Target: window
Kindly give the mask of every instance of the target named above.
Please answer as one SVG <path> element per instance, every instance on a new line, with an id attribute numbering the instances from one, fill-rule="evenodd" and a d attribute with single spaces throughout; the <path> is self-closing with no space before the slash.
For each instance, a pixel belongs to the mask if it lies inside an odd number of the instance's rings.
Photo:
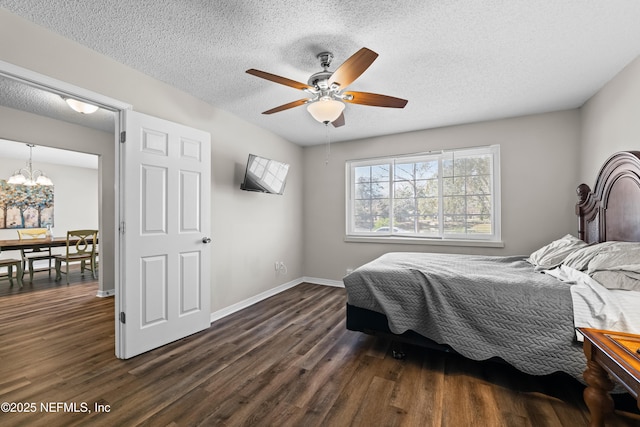
<path id="1" fill-rule="evenodd" d="M 352 161 L 347 162 L 347 236 L 457 240 L 500 241 L 499 145 L 491 146 L 394 157 Z"/>

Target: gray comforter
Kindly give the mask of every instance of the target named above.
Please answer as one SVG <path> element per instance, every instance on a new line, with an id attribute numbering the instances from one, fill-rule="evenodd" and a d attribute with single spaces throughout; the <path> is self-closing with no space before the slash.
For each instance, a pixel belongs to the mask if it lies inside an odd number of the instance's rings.
<path id="1" fill-rule="evenodd" d="M 574 341 L 572 302 L 568 285 L 552 277 L 533 270 L 533 266 L 520 257 L 504 257 L 416 253 L 388 253 L 354 271 L 343 279 L 349 304 L 387 315 L 392 332 L 399 333 L 412 330 L 441 344 L 447 344 L 464 356 L 476 360 L 499 357 L 523 372 L 540 375 L 561 371 L 568 373 L 581 381 L 586 364 L 581 345 Z"/>

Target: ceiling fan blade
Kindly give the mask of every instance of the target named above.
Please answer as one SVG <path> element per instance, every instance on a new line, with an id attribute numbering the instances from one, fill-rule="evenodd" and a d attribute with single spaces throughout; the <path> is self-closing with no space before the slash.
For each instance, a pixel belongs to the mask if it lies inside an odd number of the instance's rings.
<path id="1" fill-rule="evenodd" d="M 345 125 L 345 120 L 344 113 L 341 113 L 339 117 L 331 123 L 335 127 L 340 127 Z"/>
<path id="2" fill-rule="evenodd" d="M 313 90 L 314 88 L 306 84 L 283 77 L 277 75 L 262 71 L 254 69 L 250 69 L 246 71 L 249 74 L 277 83 L 287 86 L 295 88 L 300 90 L 309 89 Z"/>
<path id="3" fill-rule="evenodd" d="M 308 100 L 307 98 L 303 99 L 302 99 L 285 104 L 274 108 L 263 112 L 262 114 L 271 114 L 275 113 L 292 108 L 306 104 Z"/>
<path id="4" fill-rule="evenodd" d="M 336 83 L 343 89 L 350 84 L 360 76 L 373 62 L 377 58 L 378 54 L 371 50 L 363 47 L 357 52 L 346 60 L 343 64 L 339 66 L 329 79 L 329 85 Z"/>
<path id="5" fill-rule="evenodd" d="M 343 99 L 345 102 L 364 105 L 381 107 L 400 108 L 404 108 L 408 101 L 404 99 L 372 93 L 364 92 L 351 91 L 343 93 L 346 97 Z M 352 99 L 348 99 L 349 95 L 353 97 Z"/>

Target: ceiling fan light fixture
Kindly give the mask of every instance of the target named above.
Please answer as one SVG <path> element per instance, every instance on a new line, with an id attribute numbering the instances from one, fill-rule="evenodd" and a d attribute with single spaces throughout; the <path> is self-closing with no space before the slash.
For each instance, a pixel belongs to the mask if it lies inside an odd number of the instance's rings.
<path id="1" fill-rule="evenodd" d="M 91 114 L 97 111 L 99 107 L 95 105 L 86 103 L 72 98 L 64 98 L 66 102 L 73 110 L 82 114 Z"/>
<path id="2" fill-rule="evenodd" d="M 367 48 L 363 47 L 344 62 L 333 72 L 328 70 L 333 56 L 330 52 L 322 52 L 317 55 L 323 70 L 312 74 L 306 84 L 270 73 L 254 69 L 245 70 L 248 74 L 303 91 L 309 94 L 311 98 L 296 100 L 265 111 L 261 114 L 272 114 L 307 104 L 308 111 L 315 120 L 326 125 L 332 123 L 334 127 L 344 126 L 345 122 L 343 111 L 345 107 L 345 102 L 369 106 L 395 108 L 404 108 L 408 101 L 404 99 L 368 92 L 343 92 L 343 90 L 359 77 L 373 62 L 377 58 L 378 54 Z"/>
<path id="3" fill-rule="evenodd" d="M 345 107 L 345 104 L 339 101 L 329 98 L 320 98 L 318 101 L 310 103 L 307 107 L 308 111 L 314 119 L 321 123 L 326 124 L 333 122 L 341 115 Z"/>

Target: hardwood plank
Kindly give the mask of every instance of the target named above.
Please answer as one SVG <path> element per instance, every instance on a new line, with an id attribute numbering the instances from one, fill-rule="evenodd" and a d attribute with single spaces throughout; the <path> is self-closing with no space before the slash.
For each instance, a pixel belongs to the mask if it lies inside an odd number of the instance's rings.
<path id="1" fill-rule="evenodd" d="M 583 384 L 566 376 L 532 377 L 500 363 L 471 361 L 458 356 L 405 345 L 406 359 L 398 360 L 391 357 L 392 342 L 345 330 L 344 308 L 346 300 L 344 289 L 302 284 L 213 323 L 210 329 L 126 361 L 114 357 L 114 298 L 96 298 L 97 284 L 77 274 L 70 276 L 77 280 L 68 286 L 49 282 L 46 274 L 37 275 L 35 281 L 21 290 L 0 288 L 0 375 L 0 402 L 79 403 L 109 405 L 110 412 L 42 412 L 0 414 L 2 426 L 144 425 L 153 426 L 217 425 L 238 426 L 306 426 L 378 425 L 393 426 L 489 425 L 522 426 L 587 424 L 588 412 L 582 401 Z M 640 425 L 640 413 L 630 396 L 616 395 L 616 409 L 608 425 L 625 427 Z"/>
<path id="2" fill-rule="evenodd" d="M 382 378 L 378 376 L 374 376 L 368 384 L 361 403 L 358 407 L 353 417 L 353 424 L 365 426 L 386 425 L 388 423 L 381 423 L 382 420 L 388 417 L 390 408 L 388 404 L 395 385 L 394 381 Z"/>
<path id="3" fill-rule="evenodd" d="M 292 385 L 288 394 L 284 397 L 287 401 L 300 408 L 329 407 L 341 389 L 341 379 L 349 376 L 349 371 L 341 369 L 357 356 L 357 349 L 362 347 L 353 346 L 353 335 L 345 331 L 341 338 L 321 360 L 311 368 L 302 368 L 305 374 L 297 383 Z"/>
<path id="4" fill-rule="evenodd" d="M 439 352 L 432 352 L 425 355 L 422 351 L 415 351 L 410 349 L 404 362 L 406 368 L 397 382 L 390 403 L 406 413 L 405 426 L 440 426 L 443 415 L 444 383 L 444 367 L 446 354 Z"/>
<path id="5" fill-rule="evenodd" d="M 324 421 L 327 425 L 338 425 L 345 420 L 353 420 L 356 416 L 363 402 L 369 386 L 373 378 L 372 372 L 376 372 L 380 370 L 380 366 L 384 360 L 375 357 L 365 355 L 356 358 L 355 368 L 352 373 L 344 378 L 339 387 L 341 391 L 337 396 L 331 406 L 331 410 L 327 412 Z"/>

